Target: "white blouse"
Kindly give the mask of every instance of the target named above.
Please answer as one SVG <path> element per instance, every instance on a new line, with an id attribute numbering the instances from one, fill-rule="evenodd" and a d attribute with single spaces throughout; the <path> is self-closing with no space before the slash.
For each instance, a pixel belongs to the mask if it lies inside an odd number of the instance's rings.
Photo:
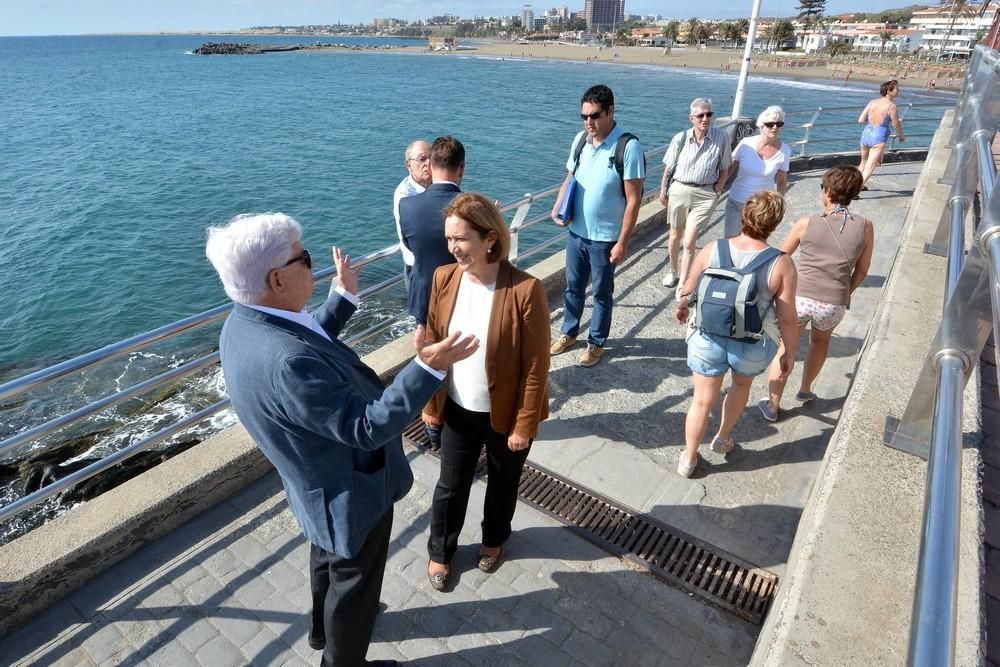
<path id="1" fill-rule="evenodd" d="M 790 147 L 782 142 L 778 151 L 766 160 L 762 159 L 757 150 L 757 143 L 760 139 L 759 134 L 743 139 L 737 146 L 732 155 L 733 160 L 739 162 L 738 173 L 730 189 L 729 198 L 735 202 L 745 202 L 758 191 L 776 191 L 776 175 L 778 171 L 789 171 L 791 151 Z"/>
<path id="2" fill-rule="evenodd" d="M 449 397 L 466 410 L 477 412 L 490 412 L 490 404 L 486 366 L 486 347 L 495 283 L 483 286 L 474 282 L 463 272 L 448 331 L 449 336 L 456 331 L 461 331 L 463 336 L 472 334 L 476 336 L 480 342 L 479 347 L 473 355 L 452 365 L 447 377 Z"/>

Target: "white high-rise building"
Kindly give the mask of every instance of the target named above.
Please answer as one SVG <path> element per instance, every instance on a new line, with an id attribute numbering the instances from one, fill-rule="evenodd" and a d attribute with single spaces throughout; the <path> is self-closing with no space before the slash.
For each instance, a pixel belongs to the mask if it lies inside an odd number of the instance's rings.
<path id="1" fill-rule="evenodd" d="M 959 58 L 968 58 L 975 43 L 988 33 L 1000 8 L 1000 2 L 990 2 L 985 5 L 967 5 L 962 12 L 953 17 L 950 7 L 937 7 L 914 11 L 910 24 L 910 28 L 923 31 L 920 49 L 937 53 L 943 52 Z"/>
<path id="2" fill-rule="evenodd" d="M 527 31 L 533 31 L 534 27 L 534 14 L 531 5 L 524 5 L 522 9 L 521 20 L 522 27 Z"/>

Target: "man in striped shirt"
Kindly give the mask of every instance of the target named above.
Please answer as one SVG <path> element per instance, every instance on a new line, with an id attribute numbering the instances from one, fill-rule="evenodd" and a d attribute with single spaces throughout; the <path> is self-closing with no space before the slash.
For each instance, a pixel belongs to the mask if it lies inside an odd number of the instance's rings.
<path id="1" fill-rule="evenodd" d="M 664 168 L 659 200 L 668 208 L 669 234 L 668 249 L 670 266 L 662 281 L 664 287 L 681 289 L 695 255 L 698 232 L 709 220 L 717 202 L 719 193 L 726 182 L 732 163 L 730 140 L 726 132 L 711 126 L 713 114 L 711 99 L 697 98 L 691 102 L 689 119 L 693 128 L 676 134 L 663 158 Z M 683 246 L 683 257 L 679 253 Z"/>

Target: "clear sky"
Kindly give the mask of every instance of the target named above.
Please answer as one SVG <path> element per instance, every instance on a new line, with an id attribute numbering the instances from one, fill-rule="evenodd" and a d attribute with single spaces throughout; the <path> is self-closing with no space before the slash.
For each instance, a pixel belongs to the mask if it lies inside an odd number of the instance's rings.
<path id="1" fill-rule="evenodd" d="M 338 0 L 0 0 L 0 35 L 35 35 L 214 30 L 238 29 L 255 25 L 286 25 L 344 23 L 367 23 L 377 16 L 414 20 L 447 13 L 465 17 L 520 14 L 524 0 L 372 0 L 365 2 Z M 748 17 L 753 0 L 700 0 L 696 4 L 677 0 L 626 0 L 626 12 L 637 14 L 660 14 L 667 18 L 725 18 Z M 827 13 L 874 12 L 909 5 L 908 0 L 827 0 Z M 762 0 L 762 16 L 795 15 L 798 0 Z M 582 8 L 583 0 L 535 0 L 531 3 L 536 15 L 563 3 L 573 10 Z"/>

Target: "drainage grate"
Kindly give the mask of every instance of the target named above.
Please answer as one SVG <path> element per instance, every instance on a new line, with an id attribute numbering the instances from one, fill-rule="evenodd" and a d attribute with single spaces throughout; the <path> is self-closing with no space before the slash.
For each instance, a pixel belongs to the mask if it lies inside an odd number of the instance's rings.
<path id="1" fill-rule="evenodd" d="M 762 624 L 777 588 L 778 577 L 682 531 L 628 508 L 530 462 L 525 465 L 519 485 L 519 498 L 573 529 L 585 539 L 636 565 L 670 584 L 757 625 Z M 402 435 L 414 445 L 431 452 L 422 423 L 417 420 Z M 485 472 L 485 460 L 481 458 L 477 473 Z"/>

